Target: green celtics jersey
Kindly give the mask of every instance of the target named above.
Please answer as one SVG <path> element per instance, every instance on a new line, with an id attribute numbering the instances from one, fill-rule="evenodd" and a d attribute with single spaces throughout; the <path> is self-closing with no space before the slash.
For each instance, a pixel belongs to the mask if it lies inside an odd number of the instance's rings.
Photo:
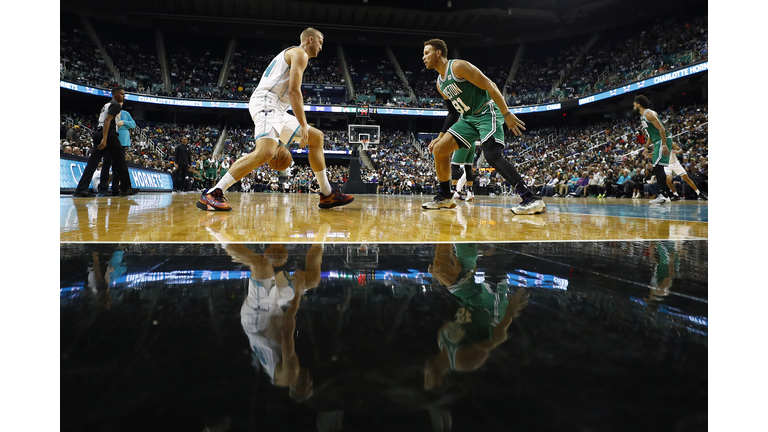
<path id="1" fill-rule="evenodd" d="M 509 302 L 505 291 L 499 292 L 494 292 L 488 283 L 477 283 L 471 280 L 451 290 L 451 294 L 461 301 L 462 306 L 468 310 L 472 317 L 470 322 L 460 325 L 464 332 L 464 338 L 459 345 L 468 345 L 491 340 L 493 327 L 503 319 Z"/>
<path id="2" fill-rule="evenodd" d="M 461 116 L 474 114 L 479 112 L 484 106 L 488 104 L 491 98 L 488 92 L 476 86 L 465 79 L 458 79 L 453 74 L 452 68 L 455 60 L 450 60 L 447 67 L 445 80 L 439 74 L 437 80 L 440 91 L 445 97 L 449 99 Z"/>
<path id="3" fill-rule="evenodd" d="M 666 133 L 666 141 L 662 143 L 660 132 L 645 116 L 649 111 L 655 113 L 655 111 L 650 110 L 646 110 L 645 114 L 641 115 L 641 122 L 643 127 L 648 135 L 653 146 L 653 152 L 652 159 L 654 165 L 658 164 L 666 167 L 670 161 L 670 157 L 672 153 L 672 144 L 673 140 L 668 130 Z M 670 151 L 665 157 L 661 150 L 662 145 L 666 146 Z M 661 120 L 656 113 L 660 123 Z"/>
<path id="4" fill-rule="evenodd" d="M 657 142 L 661 140 L 660 132 L 653 124 L 653 123 L 646 119 L 645 115 L 641 115 L 641 122 L 643 127 L 650 138 L 651 142 L 653 143 Z M 671 134 L 667 130 L 667 137 L 671 139 Z M 646 114 L 648 111 L 655 113 L 655 111 L 650 110 L 646 110 Z M 661 121 L 657 113 L 657 117 L 660 123 Z"/>
<path id="5" fill-rule="evenodd" d="M 675 275 L 679 274 L 680 262 L 680 258 L 673 242 L 665 241 L 661 241 L 657 243 L 657 253 L 659 257 L 659 262 L 654 271 L 653 278 L 650 283 L 654 287 L 658 287 L 665 279 L 670 277 L 670 269 L 673 269 Z"/>

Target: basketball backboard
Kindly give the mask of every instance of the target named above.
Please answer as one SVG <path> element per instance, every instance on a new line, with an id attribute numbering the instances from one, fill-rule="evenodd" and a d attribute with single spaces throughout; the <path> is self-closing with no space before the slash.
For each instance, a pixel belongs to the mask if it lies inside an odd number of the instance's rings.
<path id="1" fill-rule="evenodd" d="M 348 127 L 348 136 L 350 144 L 361 144 L 363 140 L 367 140 L 369 144 L 378 144 L 380 136 L 380 125 L 368 125 L 350 124 Z"/>

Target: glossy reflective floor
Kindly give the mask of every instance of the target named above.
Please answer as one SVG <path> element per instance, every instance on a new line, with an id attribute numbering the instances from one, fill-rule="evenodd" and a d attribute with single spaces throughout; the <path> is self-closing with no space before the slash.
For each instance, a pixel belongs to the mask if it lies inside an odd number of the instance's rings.
<path id="1" fill-rule="evenodd" d="M 72 431 L 314 431 L 699 431 L 707 428 L 708 241 L 683 239 L 703 234 L 694 222 L 681 222 L 680 240 L 512 243 L 337 244 L 331 226 L 322 227 L 318 235 L 329 241 L 323 244 L 61 244 L 61 430 Z M 551 217 L 589 222 L 598 216 L 564 215 L 552 210 L 547 216 L 547 229 L 559 225 Z M 649 230 L 657 236 L 674 234 L 669 227 Z M 475 211 L 486 212 L 495 207 L 474 205 Z M 208 235 L 223 235 L 212 228 Z"/>
<path id="2" fill-rule="evenodd" d="M 214 242 L 207 228 L 220 229 L 234 242 L 313 242 L 322 225 L 327 224 L 331 227 L 327 242 L 452 242 L 456 241 L 501 242 L 616 240 L 708 239 L 708 203 L 704 201 L 683 201 L 662 205 L 649 205 L 648 200 L 616 199 L 585 199 L 547 198 L 548 213 L 534 216 L 516 216 L 509 210 L 520 198 L 483 196 L 470 203 L 462 203 L 454 210 L 424 211 L 420 206 L 432 196 L 360 195 L 348 206 L 323 210 L 317 208 L 318 196 L 306 194 L 227 193 L 234 208 L 232 212 L 205 212 L 194 207 L 200 194 L 190 192 L 185 194 L 157 193 L 118 198 L 79 198 L 60 196 L 60 241 L 65 242 Z"/>

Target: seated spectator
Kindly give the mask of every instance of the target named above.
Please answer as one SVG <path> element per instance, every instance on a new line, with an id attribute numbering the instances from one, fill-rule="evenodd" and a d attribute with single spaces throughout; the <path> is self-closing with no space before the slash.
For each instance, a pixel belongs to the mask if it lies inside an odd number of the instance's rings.
<path id="1" fill-rule="evenodd" d="M 578 179 L 575 184 L 576 187 L 574 191 L 567 195 L 567 197 L 585 197 L 587 192 L 587 187 L 589 183 L 589 173 L 586 171 L 584 171 L 581 178 Z"/>
<path id="2" fill-rule="evenodd" d="M 601 194 L 601 188 L 600 183 L 601 185 L 602 176 L 598 174 L 594 173 L 589 176 L 590 178 L 585 195 L 588 196 L 596 197 Z"/>
<path id="3" fill-rule="evenodd" d="M 555 195 L 555 191 L 556 187 L 562 179 L 562 174 L 558 173 L 550 178 L 543 190 L 542 196 L 548 196 L 550 197 Z"/>
<path id="4" fill-rule="evenodd" d="M 624 169 L 619 177 L 615 182 L 616 190 L 614 197 L 617 198 L 621 198 L 625 197 L 625 188 L 624 183 L 630 179 L 629 173 L 629 169 Z"/>

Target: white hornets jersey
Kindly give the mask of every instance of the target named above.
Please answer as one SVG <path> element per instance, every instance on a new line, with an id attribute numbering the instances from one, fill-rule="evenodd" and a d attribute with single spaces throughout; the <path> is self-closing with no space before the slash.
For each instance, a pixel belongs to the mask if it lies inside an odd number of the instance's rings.
<path id="1" fill-rule="evenodd" d="M 276 366 L 281 360 L 282 356 L 281 340 L 282 321 L 284 314 L 282 306 L 287 306 L 294 296 L 294 290 L 290 285 L 282 287 L 277 286 L 276 278 L 274 277 L 264 280 L 249 279 L 249 285 L 248 294 L 241 308 L 241 323 L 248 338 L 255 357 L 273 383 Z"/>
<path id="2" fill-rule="evenodd" d="M 287 92 L 288 88 L 290 67 L 285 59 L 285 55 L 286 51 L 295 47 L 289 47 L 275 56 L 264 72 L 257 87 L 254 91 L 250 99 L 249 106 L 249 110 L 253 113 L 265 110 L 277 110 L 284 113 L 290 108 L 290 100 Z"/>

